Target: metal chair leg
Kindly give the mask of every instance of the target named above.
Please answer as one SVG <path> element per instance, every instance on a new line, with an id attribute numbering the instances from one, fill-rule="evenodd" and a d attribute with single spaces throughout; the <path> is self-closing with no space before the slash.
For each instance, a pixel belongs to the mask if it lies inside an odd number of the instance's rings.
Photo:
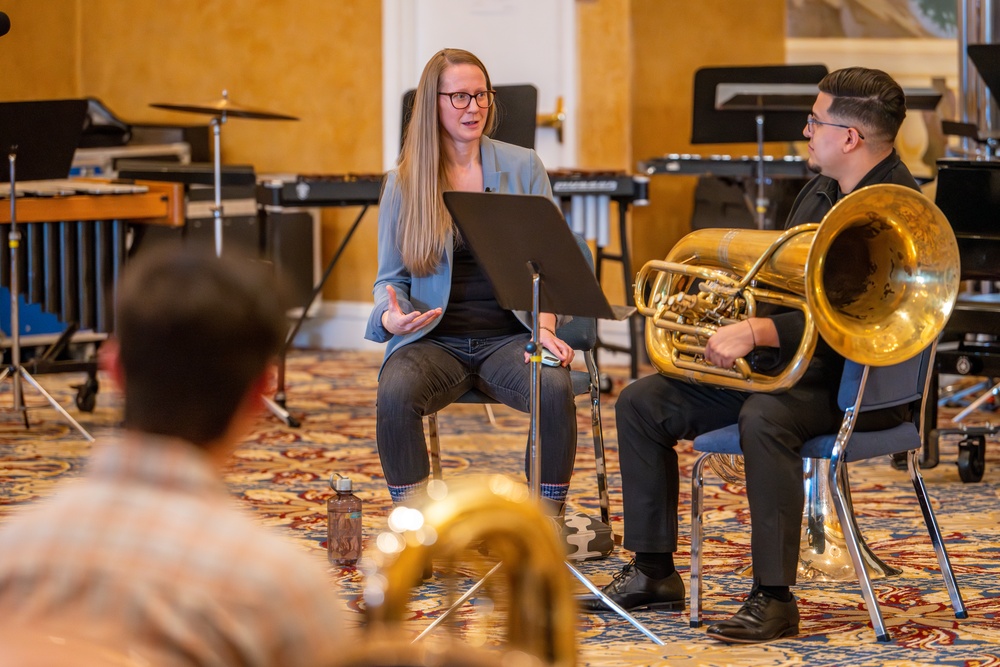
<path id="1" fill-rule="evenodd" d="M 849 489 L 842 482 L 842 476 L 845 471 L 846 463 L 833 460 L 830 466 L 830 484 L 836 509 L 841 526 L 845 528 L 844 533 L 845 542 L 853 563 L 862 594 L 868 609 L 877 640 L 885 643 L 890 640 L 872 584 L 861 554 L 861 538 L 856 532 L 852 514 L 850 514 Z"/>
<path id="2" fill-rule="evenodd" d="M 487 403 L 484 403 L 483 406 L 487 416 L 488 421 L 490 422 L 491 426 L 496 427 L 497 423 L 493 409 L 491 405 Z"/>
<path id="3" fill-rule="evenodd" d="M 438 480 L 442 480 L 442 474 L 440 456 L 440 445 L 437 422 L 437 413 L 433 413 L 427 416 L 428 422 L 428 438 L 430 458 L 433 479 Z"/>
<path id="4" fill-rule="evenodd" d="M 704 466 L 710 454 L 702 454 L 696 461 L 692 469 L 691 492 L 691 544 L 690 567 L 690 628 L 699 628 L 702 623 L 703 578 L 702 569 L 703 518 Z"/>
<path id="5" fill-rule="evenodd" d="M 610 526 L 610 502 L 608 488 L 605 453 L 600 406 L 600 379 L 595 357 L 593 350 L 587 350 L 584 355 L 590 378 L 590 398 L 596 474 L 598 495 L 602 522 Z"/>

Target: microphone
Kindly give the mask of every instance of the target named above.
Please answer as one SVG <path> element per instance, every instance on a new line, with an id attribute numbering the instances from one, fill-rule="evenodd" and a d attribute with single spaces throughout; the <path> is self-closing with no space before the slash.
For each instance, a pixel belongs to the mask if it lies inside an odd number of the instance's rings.
<path id="1" fill-rule="evenodd" d="M 11 27 L 11 23 L 9 18 L 7 14 L 3 12 L 0 12 L 0 37 L 8 33 Z"/>

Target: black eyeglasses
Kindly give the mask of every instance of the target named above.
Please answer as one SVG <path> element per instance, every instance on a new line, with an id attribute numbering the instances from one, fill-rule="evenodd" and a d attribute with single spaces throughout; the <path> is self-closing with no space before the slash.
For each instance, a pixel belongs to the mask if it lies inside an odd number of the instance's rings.
<path id="1" fill-rule="evenodd" d="M 821 126 L 829 126 L 838 127 L 846 129 L 853 129 L 857 132 L 860 139 L 864 140 L 865 138 L 861 131 L 855 127 L 847 125 L 829 122 L 820 121 L 811 114 L 809 114 L 807 118 L 806 122 L 811 134 L 814 130 L 814 126 L 818 125 Z"/>
<path id="2" fill-rule="evenodd" d="M 473 94 L 463 92 L 453 92 L 449 93 L 441 92 L 437 94 L 449 97 L 454 108 L 459 110 L 463 110 L 469 107 L 474 97 L 478 108 L 488 108 L 493 104 L 495 96 L 495 90 L 488 90 Z"/>

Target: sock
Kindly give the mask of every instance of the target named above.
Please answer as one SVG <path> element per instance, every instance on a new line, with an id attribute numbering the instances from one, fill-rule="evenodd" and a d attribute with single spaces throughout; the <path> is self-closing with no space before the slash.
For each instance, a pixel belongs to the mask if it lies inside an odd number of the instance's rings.
<path id="1" fill-rule="evenodd" d="M 652 579 L 662 579 L 667 577 L 673 573 L 675 569 L 672 553 L 635 552 L 635 562 L 636 568 L 646 576 Z"/>
<path id="2" fill-rule="evenodd" d="M 779 601 L 786 602 L 790 601 L 792 597 L 789 586 L 767 586 L 760 584 L 757 587 L 762 593 Z"/>
<path id="3" fill-rule="evenodd" d="M 558 503 L 564 503 L 568 494 L 569 484 L 554 484 L 540 483 L 540 489 L 542 497 L 555 501 Z"/>
<path id="4" fill-rule="evenodd" d="M 394 504 L 398 504 L 403 503 L 407 500 L 416 496 L 423 494 L 427 484 L 427 480 L 422 480 L 413 484 L 393 486 L 395 485 L 387 485 L 392 500 Z"/>

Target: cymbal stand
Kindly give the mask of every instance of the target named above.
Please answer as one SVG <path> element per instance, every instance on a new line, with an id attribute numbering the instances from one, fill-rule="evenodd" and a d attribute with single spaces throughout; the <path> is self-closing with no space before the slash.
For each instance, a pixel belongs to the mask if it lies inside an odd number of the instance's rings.
<path id="1" fill-rule="evenodd" d="M 213 134 L 214 142 L 214 205 L 212 209 L 213 215 L 215 248 L 217 257 L 221 257 L 223 244 L 223 207 L 221 195 L 221 127 L 226 121 L 226 113 L 224 109 L 220 115 L 213 117 L 210 122 Z M 227 91 L 223 91 L 223 97 L 227 98 Z"/>
<path id="2" fill-rule="evenodd" d="M 30 384 L 89 442 L 93 442 L 94 438 L 35 380 L 21 364 L 20 350 L 19 313 L 19 248 L 21 236 L 17 226 L 16 215 L 16 179 L 15 174 L 16 146 L 12 146 L 8 155 L 10 170 L 10 230 L 8 240 L 8 245 L 10 252 L 10 283 L 9 287 L 11 300 L 10 310 L 11 332 L 11 364 L 0 373 L 0 383 L 9 376 L 12 382 L 13 406 L 14 411 L 21 413 L 26 429 L 30 428 L 26 407 L 23 401 L 22 379 Z"/>
<path id="3" fill-rule="evenodd" d="M 333 256 L 327 265 L 322 276 L 314 286 L 310 296 L 303 306 L 300 314 L 288 332 L 279 352 L 276 392 L 273 399 L 265 397 L 269 410 L 277 417 L 293 428 L 301 425 L 299 421 L 288 412 L 286 401 L 286 387 L 285 382 L 287 354 L 295 338 L 309 314 L 310 309 L 321 293 L 328 279 L 349 242 L 369 208 L 369 204 L 365 204 L 344 236 Z"/>
<path id="4" fill-rule="evenodd" d="M 758 158 L 756 168 L 756 179 L 757 194 L 754 209 L 758 229 L 766 229 L 766 215 L 771 202 L 765 195 L 764 154 L 764 113 L 757 113 L 755 117 L 757 146 L 758 150 Z"/>

